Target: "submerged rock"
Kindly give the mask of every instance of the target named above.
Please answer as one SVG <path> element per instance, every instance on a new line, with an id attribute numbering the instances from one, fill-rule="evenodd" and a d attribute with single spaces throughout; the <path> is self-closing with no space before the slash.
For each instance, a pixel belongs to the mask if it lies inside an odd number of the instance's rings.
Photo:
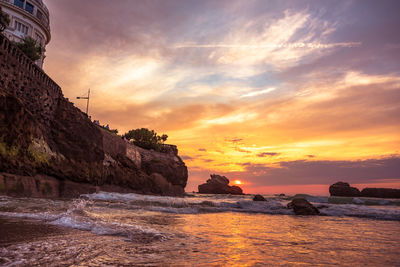
<path id="1" fill-rule="evenodd" d="M 319 210 L 306 200 L 307 199 L 301 198 L 294 198 L 289 204 L 288 202 L 287 208 L 292 209 L 295 213 L 297 215 L 318 215 L 320 214 Z"/>
<path id="2" fill-rule="evenodd" d="M 266 199 L 261 195 L 258 194 L 253 197 L 253 201 L 266 201 Z"/>
<path id="3" fill-rule="evenodd" d="M 206 183 L 199 185 L 198 188 L 199 193 L 210 194 L 225 194 L 242 195 L 243 193 L 242 189 L 238 186 L 229 186 L 229 179 L 224 176 L 216 175 L 217 174 L 212 174 L 210 179 L 208 179 Z"/>
<path id="4" fill-rule="evenodd" d="M 349 183 L 343 182 L 338 182 L 334 184 L 333 184 L 329 187 L 329 191 L 331 196 L 337 196 L 352 197 L 356 197 L 361 195 L 359 189 L 350 186 Z"/>

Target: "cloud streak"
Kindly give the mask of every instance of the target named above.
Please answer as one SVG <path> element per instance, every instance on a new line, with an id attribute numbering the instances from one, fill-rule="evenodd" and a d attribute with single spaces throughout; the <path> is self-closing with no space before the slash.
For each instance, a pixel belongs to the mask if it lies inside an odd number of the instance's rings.
<path id="1" fill-rule="evenodd" d="M 151 1 L 123 0 L 113 1 L 97 0 L 95 5 L 89 1 L 67 0 L 45 1 L 51 12 L 52 40 L 47 48 L 45 69 L 61 86 L 65 96 L 73 100 L 88 88 L 92 88 L 90 115 L 122 133 L 134 128 L 146 127 L 169 135 L 169 142 L 177 144 L 189 167 L 189 191 L 199 179 L 198 173 L 215 172 L 246 177 L 248 187 L 252 184 L 265 191 L 265 186 L 278 185 L 275 174 L 281 184 L 299 183 L 291 177 L 297 172 L 302 173 L 303 184 L 329 184 L 332 180 L 328 174 L 337 174 L 337 178 L 350 178 L 355 174 L 354 182 L 363 183 L 384 180 L 366 175 L 357 175 L 362 172 L 361 164 L 372 164 L 371 158 L 382 164 L 388 164 L 390 155 L 400 154 L 400 72 L 399 29 L 398 0 L 380 2 L 365 0 L 335 2 L 306 0 L 290 1 L 256 0 L 252 1 L 224 0 Z M 76 102 L 76 106 L 84 109 L 84 103 Z M 316 180 L 318 169 L 322 175 Z"/>

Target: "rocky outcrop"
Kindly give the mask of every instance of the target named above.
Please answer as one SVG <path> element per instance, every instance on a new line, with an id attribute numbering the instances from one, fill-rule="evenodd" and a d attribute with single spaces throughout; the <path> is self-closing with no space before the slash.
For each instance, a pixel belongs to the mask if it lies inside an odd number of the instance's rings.
<path id="1" fill-rule="evenodd" d="M 349 187 L 351 186 L 347 183 L 343 182 L 337 182 L 329 187 L 329 191 L 331 196 L 357 197 L 364 197 L 387 198 L 400 198 L 400 189 L 382 188 L 364 188 L 360 193 L 360 190 L 354 187 Z"/>
<path id="2" fill-rule="evenodd" d="M 0 33 L 0 182 L 0 193 L 38 196 L 44 183 L 51 185 L 52 193 L 48 197 L 61 196 L 75 196 L 79 193 L 88 193 L 100 190 L 167 195 L 183 195 L 188 175 L 186 166 L 179 156 L 175 146 L 165 146 L 160 152 L 145 150 L 123 140 L 118 136 L 101 129 L 92 123 L 89 118 L 64 97 L 60 87 L 49 78 L 46 74 L 27 58 Z M 65 190 L 67 184 L 76 189 L 79 187 L 85 190 Z"/>
<path id="3" fill-rule="evenodd" d="M 338 182 L 334 184 L 333 184 L 329 187 L 329 191 L 331 196 L 338 196 L 351 197 L 355 197 L 360 196 L 360 190 L 354 187 L 350 187 L 350 186 L 348 183 L 344 182 Z"/>
<path id="4" fill-rule="evenodd" d="M 266 199 L 261 195 L 258 194 L 253 197 L 253 201 L 266 201 Z"/>
<path id="5" fill-rule="evenodd" d="M 225 194 L 240 195 L 244 194 L 241 188 L 237 186 L 229 186 L 229 179 L 224 176 L 216 175 L 217 174 L 212 174 L 210 179 L 208 179 L 206 183 L 199 185 L 198 188 L 199 193 L 210 194 Z"/>
<path id="6" fill-rule="evenodd" d="M 361 192 L 361 196 L 366 197 L 385 198 L 400 198 L 400 189 L 382 188 L 364 188 Z"/>
<path id="7" fill-rule="evenodd" d="M 295 213 L 297 215 L 318 215 L 320 214 L 319 210 L 306 200 L 307 199 L 301 198 L 294 198 L 289 204 L 288 202 L 287 208 L 292 209 Z"/>

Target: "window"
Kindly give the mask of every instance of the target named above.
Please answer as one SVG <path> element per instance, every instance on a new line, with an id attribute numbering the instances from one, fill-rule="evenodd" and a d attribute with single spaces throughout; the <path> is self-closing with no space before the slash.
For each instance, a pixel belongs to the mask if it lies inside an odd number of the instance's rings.
<path id="1" fill-rule="evenodd" d="M 43 46 L 43 38 L 40 34 L 36 32 L 35 34 L 35 38 L 36 42 L 42 46 Z"/>
<path id="2" fill-rule="evenodd" d="M 40 12 L 42 11 L 37 10 L 37 12 L 36 17 L 40 20 L 42 20 L 43 16 L 44 15 Z"/>
<path id="3" fill-rule="evenodd" d="M 19 6 L 17 7 L 23 8 L 24 6 L 24 0 L 14 0 L 14 5 Z"/>
<path id="4" fill-rule="evenodd" d="M 33 14 L 34 8 L 34 7 L 31 3 L 27 2 L 26 1 L 25 10 L 27 11 L 32 14 Z"/>
<path id="5" fill-rule="evenodd" d="M 16 31 L 20 32 L 26 35 L 28 34 L 29 27 L 17 21 L 16 20 L 14 26 Z"/>

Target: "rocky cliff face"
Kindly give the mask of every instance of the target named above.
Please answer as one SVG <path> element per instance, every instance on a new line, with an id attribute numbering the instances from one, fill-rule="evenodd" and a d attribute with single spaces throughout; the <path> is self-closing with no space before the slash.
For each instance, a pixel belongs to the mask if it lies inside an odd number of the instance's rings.
<path id="1" fill-rule="evenodd" d="M 88 117 L 63 97 L 61 89 L 40 69 L 29 60 L 4 37 L 0 34 L 0 193 L 7 193 L 30 196 L 49 196 L 54 197 L 63 196 L 68 197 L 100 190 L 168 195 L 183 195 L 187 180 L 187 169 L 183 161 L 179 158 L 176 147 L 166 147 L 162 153 L 142 149 L 124 141 L 120 137 L 104 131 L 93 124 Z"/>

